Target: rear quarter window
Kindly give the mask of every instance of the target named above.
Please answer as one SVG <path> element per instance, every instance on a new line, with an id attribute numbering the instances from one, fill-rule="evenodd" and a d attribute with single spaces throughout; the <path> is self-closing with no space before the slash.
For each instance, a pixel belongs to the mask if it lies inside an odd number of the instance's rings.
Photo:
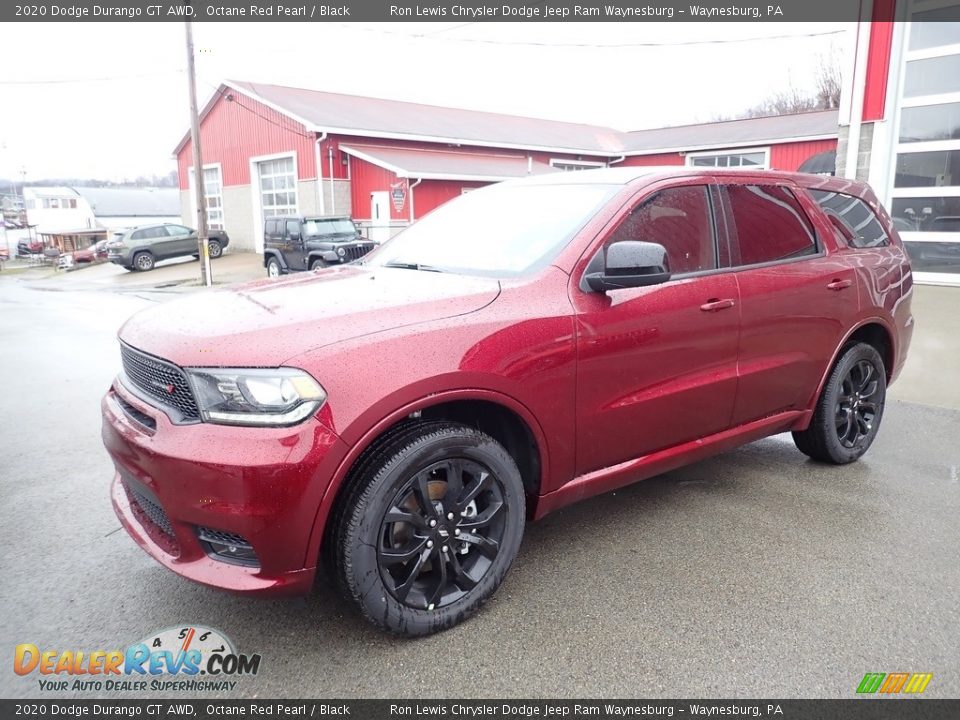
<path id="1" fill-rule="evenodd" d="M 834 223 L 841 222 L 846 232 L 841 232 L 848 246 L 858 248 L 880 247 L 889 245 L 889 238 L 881 223 L 867 203 L 859 198 L 842 193 L 818 190 L 808 190 L 811 196 L 830 217 Z"/>

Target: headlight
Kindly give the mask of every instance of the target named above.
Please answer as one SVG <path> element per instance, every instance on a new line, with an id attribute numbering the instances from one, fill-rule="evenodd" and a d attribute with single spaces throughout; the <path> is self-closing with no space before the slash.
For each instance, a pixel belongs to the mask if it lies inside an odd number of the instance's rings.
<path id="1" fill-rule="evenodd" d="M 185 368 L 194 390 L 203 420 L 210 423 L 234 425 L 283 426 L 299 423 L 317 411 L 326 399 L 326 392 L 312 377 L 303 371 L 291 368 L 263 369 Z"/>

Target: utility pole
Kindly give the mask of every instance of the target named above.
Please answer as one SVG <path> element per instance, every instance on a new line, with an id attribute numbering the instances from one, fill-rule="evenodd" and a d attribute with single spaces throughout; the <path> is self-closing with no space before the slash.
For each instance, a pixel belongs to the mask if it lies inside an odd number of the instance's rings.
<path id="1" fill-rule="evenodd" d="M 203 168 L 200 139 L 200 133 L 196 85 L 192 22 L 188 20 L 185 24 L 186 35 L 187 67 L 190 101 L 191 123 L 191 139 L 194 173 L 195 202 L 197 214 L 198 249 L 201 268 L 201 281 L 206 286 L 212 286 L 212 278 L 208 242 L 207 217 L 205 203 Z"/>

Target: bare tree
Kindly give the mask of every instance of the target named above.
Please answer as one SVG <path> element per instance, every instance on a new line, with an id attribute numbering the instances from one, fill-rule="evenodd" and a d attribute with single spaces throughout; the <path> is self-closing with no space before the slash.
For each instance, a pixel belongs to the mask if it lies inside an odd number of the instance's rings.
<path id="1" fill-rule="evenodd" d="M 839 108 L 841 86 L 840 63 L 836 52 L 832 50 L 829 54 L 818 56 L 815 72 L 813 92 L 800 89 L 791 83 L 784 90 L 780 90 L 756 105 L 736 114 L 723 116 L 715 116 L 716 121 L 784 115 Z"/>

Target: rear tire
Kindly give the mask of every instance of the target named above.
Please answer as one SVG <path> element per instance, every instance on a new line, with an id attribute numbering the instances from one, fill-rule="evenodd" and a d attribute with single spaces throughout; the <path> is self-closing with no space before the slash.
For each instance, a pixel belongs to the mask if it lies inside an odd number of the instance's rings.
<path id="1" fill-rule="evenodd" d="M 869 449 L 878 432 L 884 408 L 886 385 L 886 371 L 882 357 L 874 347 L 865 343 L 846 346 L 829 377 L 817 402 L 813 418 L 807 430 L 792 433 L 797 449 L 815 460 L 835 464 L 846 464 L 856 461 Z"/>
<path id="2" fill-rule="evenodd" d="M 276 257 L 270 257 L 267 262 L 267 276 L 272 278 L 279 277 L 282 273 L 282 269 L 279 262 Z"/>
<path id="3" fill-rule="evenodd" d="M 151 253 L 143 251 L 136 254 L 133 258 L 133 265 L 136 271 L 148 271 L 154 269 L 155 261 Z"/>
<path id="4" fill-rule="evenodd" d="M 449 628 L 473 615 L 500 585 L 518 551 L 525 523 L 525 491 L 515 462 L 499 443 L 475 429 L 452 422 L 429 422 L 403 427 L 390 434 L 359 462 L 331 527 L 330 543 L 336 583 L 367 620 L 387 631 L 404 636 L 422 636 Z"/>

